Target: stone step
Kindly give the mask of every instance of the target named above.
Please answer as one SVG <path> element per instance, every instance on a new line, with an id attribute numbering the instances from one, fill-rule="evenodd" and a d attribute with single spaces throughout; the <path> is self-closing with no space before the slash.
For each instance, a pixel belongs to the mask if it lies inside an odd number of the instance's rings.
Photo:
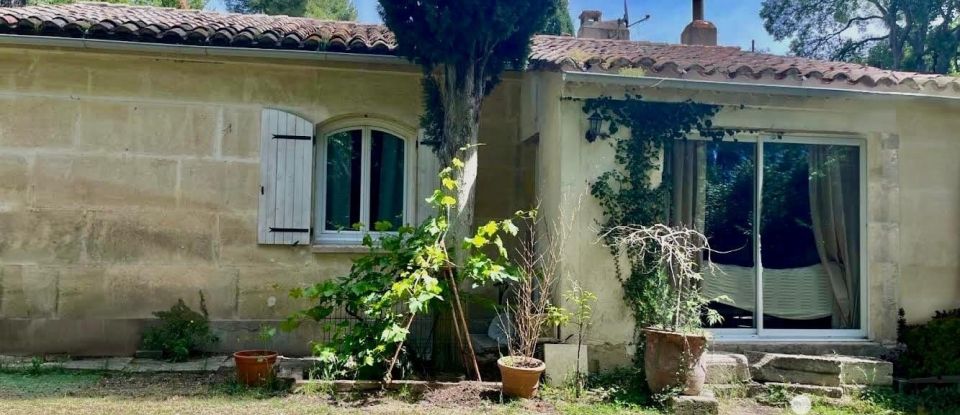
<path id="1" fill-rule="evenodd" d="M 748 360 L 746 356 L 739 354 L 716 352 L 708 352 L 703 357 L 704 364 L 706 369 L 706 384 L 733 384 L 746 382 L 750 381 L 751 377 Z"/>
<path id="2" fill-rule="evenodd" d="M 849 385 L 892 386 L 892 363 L 881 360 L 846 356 L 832 355 L 821 356 L 768 353 L 755 354 L 748 353 L 751 377 L 755 381 L 835 387 Z"/>
<path id="3" fill-rule="evenodd" d="M 774 382 L 762 383 L 748 382 L 750 383 L 726 384 L 718 384 L 708 385 L 709 388 L 716 397 L 725 399 L 738 398 L 754 398 L 770 392 L 776 389 L 781 389 L 787 391 L 793 395 L 813 395 L 830 398 L 840 398 L 845 395 L 850 393 L 847 388 L 783 383 Z"/>
<path id="4" fill-rule="evenodd" d="M 890 353 L 890 349 L 876 342 L 865 341 L 795 342 L 773 341 L 746 341 L 742 342 L 730 341 L 716 341 L 709 345 L 710 351 L 744 354 L 753 352 L 808 355 L 820 356 L 827 355 L 860 356 L 871 358 L 879 358 Z"/>

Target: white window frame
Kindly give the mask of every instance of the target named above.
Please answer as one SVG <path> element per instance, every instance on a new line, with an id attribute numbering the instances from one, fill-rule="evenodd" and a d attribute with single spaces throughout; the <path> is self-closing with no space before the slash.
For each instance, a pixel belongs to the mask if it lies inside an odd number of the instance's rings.
<path id="1" fill-rule="evenodd" d="M 404 144 L 404 170 L 403 187 L 404 191 L 403 214 L 403 224 L 410 224 L 415 211 L 416 171 L 416 132 L 399 124 L 371 118 L 348 119 L 325 123 L 317 129 L 314 175 L 315 190 L 314 195 L 313 242 L 315 246 L 360 246 L 364 236 L 369 235 L 375 238 L 395 232 L 377 232 L 370 229 L 370 179 L 372 132 L 379 131 L 390 134 L 403 140 Z M 326 210 L 326 175 L 328 138 L 335 134 L 352 130 L 360 130 L 362 134 L 360 220 L 363 225 L 360 230 L 325 230 Z"/>
<path id="2" fill-rule="evenodd" d="M 767 329 L 763 327 L 763 268 L 760 254 L 762 249 L 758 234 L 758 228 L 754 227 L 754 242 L 756 297 L 754 316 L 756 328 L 718 329 L 709 329 L 716 341 L 742 341 L 756 340 L 788 342 L 798 340 L 848 341 L 867 339 L 869 331 L 868 294 L 869 290 L 868 247 L 869 240 L 867 232 L 868 197 L 867 142 L 865 138 L 854 136 L 845 136 L 802 134 L 777 135 L 759 133 L 761 134 L 736 134 L 736 141 L 755 144 L 755 166 L 756 184 L 754 198 L 753 223 L 760 223 L 762 211 L 763 179 L 763 144 L 767 142 L 793 144 L 837 145 L 857 147 L 859 151 L 859 171 L 860 248 L 860 327 L 856 329 Z M 711 140 L 695 135 L 688 138 L 696 140 Z M 731 141 L 726 136 L 723 141 Z"/>

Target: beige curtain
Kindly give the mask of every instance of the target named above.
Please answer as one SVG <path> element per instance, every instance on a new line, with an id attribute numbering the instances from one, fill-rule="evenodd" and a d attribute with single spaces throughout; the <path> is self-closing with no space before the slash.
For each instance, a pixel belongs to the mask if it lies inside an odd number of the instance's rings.
<path id="1" fill-rule="evenodd" d="M 859 205 L 858 164 L 856 155 L 848 148 L 834 146 L 810 145 L 808 153 L 809 169 L 809 195 L 813 228 L 819 257 L 829 276 L 834 299 L 833 328 L 856 328 L 859 318 L 858 276 L 859 272 Z"/>
<path id="2" fill-rule="evenodd" d="M 706 172 L 707 164 L 705 156 L 706 142 L 690 140 L 678 140 L 673 143 L 670 158 L 670 164 L 666 170 L 670 177 L 672 187 L 671 200 L 668 213 L 670 226 L 684 225 L 700 232 L 704 231 L 706 190 Z"/>

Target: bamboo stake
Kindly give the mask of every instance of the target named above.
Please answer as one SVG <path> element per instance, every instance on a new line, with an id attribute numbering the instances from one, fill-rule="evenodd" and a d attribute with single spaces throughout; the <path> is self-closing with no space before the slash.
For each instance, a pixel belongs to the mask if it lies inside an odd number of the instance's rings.
<path id="1" fill-rule="evenodd" d="M 399 343 L 391 360 L 388 368 L 385 374 L 385 382 L 389 385 L 392 381 L 392 371 L 398 359 L 401 350 L 406 340 Z M 415 313 L 412 313 L 405 327 L 409 336 L 409 330 L 416 315 Z"/>
<path id="2" fill-rule="evenodd" d="M 473 347 L 463 309 L 459 294 L 459 290 L 451 270 L 447 271 L 452 283 L 452 289 L 454 294 L 455 318 L 459 317 L 461 321 L 461 324 L 465 340 L 468 348 L 469 358 L 472 363 L 472 367 L 476 375 L 477 382 L 482 382 L 482 380 L 477 361 L 475 352 Z"/>

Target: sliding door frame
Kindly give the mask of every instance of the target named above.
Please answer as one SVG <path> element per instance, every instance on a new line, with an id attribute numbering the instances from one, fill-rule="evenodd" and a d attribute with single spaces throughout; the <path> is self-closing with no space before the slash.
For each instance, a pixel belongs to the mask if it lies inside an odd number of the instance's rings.
<path id="1" fill-rule="evenodd" d="M 754 280 L 756 297 L 754 311 L 755 328 L 745 329 L 709 329 L 715 339 L 722 341 L 740 341 L 744 340 L 779 341 L 806 340 L 828 341 L 833 340 L 861 340 L 867 338 L 869 321 L 868 308 L 869 301 L 868 292 L 868 260 L 867 215 L 868 211 L 867 143 L 864 137 L 808 134 L 779 134 L 755 133 L 755 134 L 736 134 L 736 142 L 755 143 L 755 171 L 753 211 Z M 763 323 L 763 284 L 762 245 L 759 226 L 763 209 L 762 203 L 763 191 L 764 143 L 828 145 L 858 147 L 859 187 L 859 234 L 860 265 L 858 278 L 860 323 L 858 329 L 766 329 Z M 699 136 L 691 136 L 693 140 L 710 140 Z M 723 142 L 733 142 L 728 137 Z"/>

